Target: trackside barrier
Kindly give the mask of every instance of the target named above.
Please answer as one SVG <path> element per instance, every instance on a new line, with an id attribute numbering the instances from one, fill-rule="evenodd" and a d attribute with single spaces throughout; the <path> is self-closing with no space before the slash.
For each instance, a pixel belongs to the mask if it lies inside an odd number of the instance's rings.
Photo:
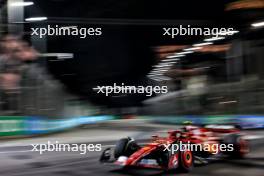
<path id="1" fill-rule="evenodd" d="M 209 116 L 203 116 L 190 115 L 186 116 L 144 116 L 144 118 L 152 119 L 155 122 L 159 123 L 176 124 L 182 124 L 189 121 L 195 124 L 201 125 L 202 123 L 203 125 L 210 124 L 230 124 L 239 125 L 241 128 L 246 129 L 264 128 L 264 116 L 258 115 L 229 115 Z"/>
<path id="2" fill-rule="evenodd" d="M 0 119 L 0 136 L 16 136 L 23 135 L 25 130 L 25 123 L 26 117 L 20 116 L 1 116 Z"/>
<path id="3" fill-rule="evenodd" d="M 0 136 L 21 136 L 26 135 L 45 134 L 49 133 L 56 132 L 72 128 L 82 125 L 87 124 L 92 124 L 109 120 L 112 120 L 116 117 L 112 116 L 104 115 L 106 116 L 90 116 L 78 117 L 67 119 L 49 119 L 41 117 L 37 117 L 15 116 L 0 116 Z"/>
<path id="4" fill-rule="evenodd" d="M 61 131 L 73 128 L 81 125 L 88 124 L 93 124 L 110 120 L 116 119 L 115 116 L 104 115 L 106 116 L 90 116 L 78 117 L 66 119 L 49 119 L 42 117 L 13 116 L 0 116 L 0 136 L 20 136 L 31 135 L 44 134 Z M 188 120 L 194 124 L 235 124 L 239 125 L 244 129 L 264 128 L 264 116 L 256 115 L 239 115 L 207 116 L 200 116 L 191 115 L 187 116 L 142 116 L 138 118 L 150 119 L 155 122 L 161 123 L 178 124 L 182 124 Z"/>

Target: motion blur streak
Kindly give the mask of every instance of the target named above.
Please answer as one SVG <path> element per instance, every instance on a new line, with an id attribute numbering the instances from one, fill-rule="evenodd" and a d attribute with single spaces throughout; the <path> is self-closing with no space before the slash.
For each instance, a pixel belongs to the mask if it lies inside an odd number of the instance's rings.
<path id="1" fill-rule="evenodd" d="M 177 0 L 140 0 L 85 0 L 0 0 L 0 158 L 1 162 L 0 169 L 1 176 L 43 176 L 61 176 L 118 175 L 151 175 L 236 176 L 263 176 L 264 160 L 264 41 L 264 0 Z M 251 150 L 244 159 L 226 159 L 214 162 L 204 166 L 194 167 L 190 173 L 132 170 L 128 172 L 100 164 L 99 160 L 101 152 L 92 151 L 83 156 L 78 152 L 45 152 L 41 155 L 37 152 L 31 152 L 31 144 L 44 144 L 50 141 L 59 141 L 68 144 L 100 144 L 103 150 L 110 146 L 114 147 L 117 140 L 128 136 L 132 137 L 141 144 L 148 143 L 150 136 L 158 132 L 178 129 L 183 124 L 190 124 L 200 126 L 211 125 L 230 126 L 245 135 L 245 139 L 249 141 Z M 119 91 L 105 94 L 105 88 L 113 84 L 147 88 L 147 91 Z M 209 33 L 203 31 L 197 35 L 176 35 L 176 28 L 181 26 L 196 29 L 208 29 Z M 75 29 L 84 29 L 85 36 L 75 36 Z M 69 36 L 64 33 L 56 33 L 56 29 L 71 31 Z"/>

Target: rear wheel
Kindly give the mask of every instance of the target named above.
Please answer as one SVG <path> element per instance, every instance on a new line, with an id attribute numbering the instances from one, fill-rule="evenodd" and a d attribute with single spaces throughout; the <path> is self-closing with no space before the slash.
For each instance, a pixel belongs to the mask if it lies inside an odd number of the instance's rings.
<path id="1" fill-rule="evenodd" d="M 241 135 L 237 134 L 232 134 L 225 137 L 223 142 L 227 145 L 233 144 L 233 150 L 231 151 L 226 152 L 230 157 L 237 158 L 243 158 L 249 151 L 249 145 L 247 140 L 243 139 Z"/>

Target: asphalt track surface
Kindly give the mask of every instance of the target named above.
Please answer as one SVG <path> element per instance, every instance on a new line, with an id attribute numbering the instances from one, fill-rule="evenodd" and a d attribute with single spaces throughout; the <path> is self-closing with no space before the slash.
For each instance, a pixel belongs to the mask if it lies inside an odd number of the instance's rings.
<path id="1" fill-rule="evenodd" d="M 203 166 L 196 166 L 191 173 L 178 173 L 174 171 L 165 173 L 164 172 L 149 170 L 128 170 L 124 171 L 118 168 L 113 168 L 112 166 L 100 164 L 98 160 L 101 152 L 89 152 L 83 156 L 78 152 L 46 152 L 41 155 L 37 152 L 29 151 L 33 148 L 29 144 L 34 142 L 38 143 L 42 142 L 43 143 L 48 140 L 59 140 L 63 143 L 67 142 L 92 144 L 100 143 L 104 148 L 115 144 L 115 138 L 130 135 L 136 138 L 136 139 L 145 138 L 157 131 L 169 129 L 174 129 L 170 126 L 144 124 L 139 127 L 134 127 L 130 124 L 129 126 L 121 124 L 118 125 L 85 127 L 85 129 L 78 129 L 61 134 L 30 139 L 12 140 L 10 141 L 0 142 L 0 175 L 3 176 L 116 176 L 167 175 L 198 176 L 205 176 L 209 175 L 214 176 L 264 176 L 264 131 L 259 130 L 249 131 L 245 131 L 252 137 L 251 142 L 251 152 L 244 160 L 227 160 L 219 161 Z"/>

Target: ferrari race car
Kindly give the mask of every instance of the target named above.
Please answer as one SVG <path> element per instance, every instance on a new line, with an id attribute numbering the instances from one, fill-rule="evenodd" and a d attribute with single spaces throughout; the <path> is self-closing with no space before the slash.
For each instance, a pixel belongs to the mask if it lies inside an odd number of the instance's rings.
<path id="1" fill-rule="evenodd" d="M 167 132 L 165 138 L 157 135 L 152 136 L 151 142 L 147 143 L 143 145 L 139 145 L 135 140 L 129 137 L 120 139 L 113 148 L 106 148 L 103 152 L 100 158 L 100 163 L 109 163 L 120 166 L 122 168 L 136 167 L 143 168 L 152 168 L 166 170 L 176 169 L 182 172 L 188 172 L 193 168 L 194 164 L 206 164 L 211 161 L 222 159 L 225 157 L 242 158 L 249 152 L 249 144 L 240 130 L 232 126 L 227 126 L 211 125 L 203 127 L 190 125 L 179 128 L 181 129 Z"/>

